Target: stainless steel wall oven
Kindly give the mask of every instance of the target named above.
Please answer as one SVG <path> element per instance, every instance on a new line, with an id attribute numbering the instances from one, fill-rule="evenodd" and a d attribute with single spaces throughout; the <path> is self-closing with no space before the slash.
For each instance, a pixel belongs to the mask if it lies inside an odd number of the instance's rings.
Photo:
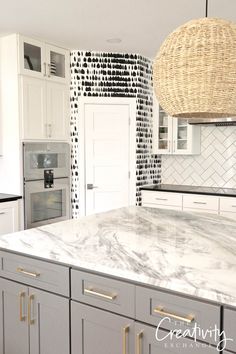
<path id="1" fill-rule="evenodd" d="M 68 143 L 50 142 L 40 143 L 23 143 L 24 180 L 24 213 L 25 227 L 26 229 L 68 219 L 71 213 L 70 208 L 70 147 Z"/>

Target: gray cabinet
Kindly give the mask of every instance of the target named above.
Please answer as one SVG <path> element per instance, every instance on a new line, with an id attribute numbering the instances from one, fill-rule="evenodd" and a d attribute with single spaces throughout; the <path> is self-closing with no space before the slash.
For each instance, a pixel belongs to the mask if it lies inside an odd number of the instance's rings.
<path id="1" fill-rule="evenodd" d="M 71 332 L 72 344 L 72 354 L 102 354 L 106 353 L 119 354 L 130 354 L 134 353 L 134 336 L 133 332 L 134 328 L 134 321 L 130 319 L 88 306 L 72 301 L 71 312 L 71 326 L 72 334 Z"/>
<path id="2" fill-rule="evenodd" d="M 236 328 L 235 330 L 236 324 L 236 310 L 234 309 L 226 309 L 228 308 L 224 309 L 224 330 L 227 338 L 231 338 L 233 340 L 231 341 L 227 341 L 226 348 L 226 349 L 231 351 L 236 352 Z"/>
<path id="3" fill-rule="evenodd" d="M 70 336 L 69 331 L 69 299 L 65 298 L 32 288 L 4 279 L 0 278 L 0 289 L 1 293 L 0 300 L 0 353 L 9 354 L 69 354 L 69 340 Z"/>
<path id="4" fill-rule="evenodd" d="M 70 336 L 69 332 L 70 328 L 69 321 L 69 300 L 65 298 L 42 291 L 31 288 L 29 290 L 29 309 L 30 339 L 30 354 L 69 354 L 69 346 Z"/>
<path id="5" fill-rule="evenodd" d="M 0 353 L 9 354 L 29 354 L 29 327 L 27 322 L 26 311 L 27 307 L 26 302 L 28 292 L 28 288 L 23 285 L 11 282 L 4 279 L 0 279 L 0 290 L 1 294 L 0 299 Z"/>
<path id="6" fill-rule="evenodd" d="M 161 330 L 157 333 L 157 337 L 159 340 L 156 339 L 156 328 L 139 323 L 135 323 L 135 353 L 140 354 L 178 354 L 182 353 L 201 354 L 212 354 L 217 352 L 215 348 L 203 343 L 193 341 L 186 338 L 179 339 L 167 337 L 168 332 Z"/>

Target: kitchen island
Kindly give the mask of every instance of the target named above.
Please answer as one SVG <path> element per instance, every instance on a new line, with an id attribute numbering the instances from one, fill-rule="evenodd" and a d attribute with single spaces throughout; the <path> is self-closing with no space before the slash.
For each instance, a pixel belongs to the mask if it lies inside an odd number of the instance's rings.
<path id="1" fill-rule="evenodd" d="M 75 220 L 70 220 L 0 237 L 0 245 L 2 262 L 1 277 L 16 282 L 48 291 L 50 295 L 71 302 L 72 353 L 92 353 L 97 344 L 88 344 L 87 350 L 79 349 L 82 341 L 82 323 L 91 322 L 92 312 L 96 318 L 113 327 L 115 322 L 113 316 L 117 319 L 122 328 L 126 328 L 126 317 L 130 318 L 129 326 L 142 327 L 139 321 L 149 324 L 151 329 L 146 329 L 148 335 L 143 344 L 150 345 L 150 340 L 155 348 L 159 344 L 151 334 L 158 320 L 167 312 L 172 319 L 178 319 L 187 325 L 193 324 L 197 319 L 204 329 L 216 323 L 222 329 L 222 312 L 225 308 L 225 326 L 231 334 L 231 320 L 235 319 L 236 295 L 236 221 L 209 214 L 201 214 L 137 207 L 127 207 Z M 34 308 L 34 290 L 25 289 L 24 293 L 29 295 L 28 310 L 34 321 L 37 312 Z M 193 348 L 191 353 L 212 353 L 216 351 L 217 342 L 208 337 L 204 341 L 214 346 L 199 350 Z M 133 350 L 132 340 L 128 336 L 128 330 L 123 330 L 123 344 Z M 162 326 L 170 331 L 177 324 L 173 322 Z M 178 353 L 175 348 L 162 353 Z M 228 349 L 236 351 L 235 344 Z M 116 345 L 114 337 L 111 341 L 112 345 Z M 230 322 L 228 326 L 226 320 L 228 315 Z M 19 302 L 23 304 L 26 295 Z M 57 350 L 62 346 L 59 340 L 58 345 Z M 100 339 L 102 334 L 98 327 Z M 163 307 L 170 309 L 164 312 Z M 122 352 L 118 348 L 115 353 Z"/>

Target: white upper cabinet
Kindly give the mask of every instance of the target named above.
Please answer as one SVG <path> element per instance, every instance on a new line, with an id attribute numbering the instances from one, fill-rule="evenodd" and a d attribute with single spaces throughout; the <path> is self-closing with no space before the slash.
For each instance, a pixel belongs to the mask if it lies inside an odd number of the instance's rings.
<path id="1" fill-rule="evenodd" d="M 69 120 L 64 118 L 69 116 L 69 91 L 67 86 L 56 83 L 47 83 L 47 89 L 46 93 L 47 101 L 47 137 L 58 140 L 65 140 L 69 138 Z"/>
<path id="2" fill-rule="evenodd" d="M 21 91 L 22 95 L 21 100 L 21 114 L 22 130 L 21 135 L 23 140 L 41 139 L 64 140 L 69 140 L 69 93 L 68 86 L 52 82 L 45 82 L 45 80 L 35 78 L 27 76 L 21 76 Z"/>
<path id="3" fill-rule="evenodd" d="M 179 119 L 170 117 L 162 108 L 156 101 L 154 96 L 153 119 L 153 152 L 159 154 L 186 155 L 200 154 L 200 127 L 198 126 L 189 125 L 185 119 Z"/>
<path id="4" fill-rule="evenodd" d="M 20 99 L 21 139 L 26 140 L 32 140 L 36 139 L 47 140 L 69 140 L 69 80 L 69 51 L 67 50 L 32 39 L 18 35 L 18 47 L 19 79 L 20 83 L 19 87 Z"/>
<path id="5" fill-rule="evenodd" d="M 45 43 L 32 39 L 21 36 L 19 36 L 19 64 L 20 74 L 27 75 L 32 77 L 41 78 L 45 78 L 46 80 L 59 82 L 62 83 L 69 83 L 69 51 L 65 49 Z"/>
<path id="6" fill-rule="evenodd" d="M 69 53 L 67 50 L 54 46 L 47 44 L 46 45 L 46 71 L 47 79 L 50 80 L 63 83 L 64 82 L 69 82 Z"/>

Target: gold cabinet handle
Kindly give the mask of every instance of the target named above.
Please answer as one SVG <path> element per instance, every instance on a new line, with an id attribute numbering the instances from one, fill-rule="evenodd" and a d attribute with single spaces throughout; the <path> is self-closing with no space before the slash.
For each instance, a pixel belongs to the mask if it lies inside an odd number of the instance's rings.
<path id="1" fill-rule="evenodd" d="M 165 316 L 179 320 L 189 324 L 190 322 L 191 324 L 194 320 L 194 316 L 190 315 L 189 315 L 186 317 L 175 314 L 174 313 L 166 312 L 163 307 L 159 306 L 153 310 L 156 314 L 157 313 L 162 316 Z"/>
<path id="2" fill-rule="evenodd" d="M 89 294 L 93 295 L 106 299 L 110 300 L 114 300 L 117 296 L 116 294 L 112 295 L 113 294 L 108 294 L 101 292 L 100 291 L 86 288 L 85 287 L 84 292 L 85 294 Z"/>
<path id="3" fill-rule="evenodd" d="M 17 272 L 22 273 L 22 274 L 30 276 L 35 278 L 40 276 L 40 273 L 36 272 L 31 272 L 24 269 L 20 267 L 18 267 L 17 270 Z"/>
<path id="4" fill-rule="evenodd" d="M 26 320 L 26 316 L 24 315 L 23 314 L 23 304 L 25 297 L 26 293 L 25 295 L 25 292 L 20 292 L 19 295 L 19 319 L 20 321 L 24 321 Z"/>
<path id="5" fill-rule="evenodd" d="M 138 333 L 136 337 L 136 342 L 137 354 L 141 354 L 142 340 L 143 335 L 143 331 L 142 331 Z"/>
<path id="6" fill-rule="evenodd" d="M 127 339 L 129 331 L 129 325 L 125 327 L 124 326 L 122 333 L 122 341 L 123 347 L 122 354 L 127 354 Z"/>
<path id="7" fill-rule="evenodd" d="M 31 318 L 32 305 L 34 298 L 35 298 L 33 294 L 29 296 L 28 303 L 28 323 L 29 325 L 33 325 L 35 322 L 35 320 Z"/>

